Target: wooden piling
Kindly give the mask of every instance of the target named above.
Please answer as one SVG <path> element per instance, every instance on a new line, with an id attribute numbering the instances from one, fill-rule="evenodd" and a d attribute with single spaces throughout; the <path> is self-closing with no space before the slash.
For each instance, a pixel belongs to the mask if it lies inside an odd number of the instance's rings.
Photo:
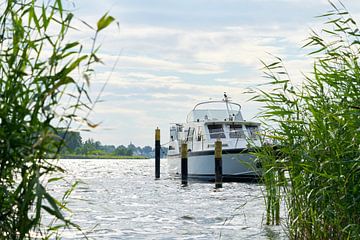
<path id="1" fill-rule="evenodd" d="M 160 147 L 161 149 L 160 140 L 160 130 L 158 127 L 155 131 L 155 178 L 158 179 L 160 178 Z"/>
<path id="2" fill-rule="evenodd" d="M 219 140 L 218 139 L 215 143 L 215 188 L 222 188 L 222 142 Z"/>
<path id="3" fill-rule="evenodd" d="M 185 143 L 184 142 L 181 146 L 181 178 L 182 186 L 187 186 L 188 184 L 188 157 L 187 144 Z"/>

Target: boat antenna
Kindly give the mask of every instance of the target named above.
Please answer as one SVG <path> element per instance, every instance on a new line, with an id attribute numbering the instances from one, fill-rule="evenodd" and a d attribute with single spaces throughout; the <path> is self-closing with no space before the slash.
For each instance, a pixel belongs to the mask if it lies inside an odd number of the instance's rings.
<path id="1" fill-rule="evenodd" d="M 228 113 L 229 119 L 230 121 L 232 117 L 229 110 L 229 98 L 226 93 L 225 91 L 224 93 L 224 100 L 226 104 L 227 111 Z"/>

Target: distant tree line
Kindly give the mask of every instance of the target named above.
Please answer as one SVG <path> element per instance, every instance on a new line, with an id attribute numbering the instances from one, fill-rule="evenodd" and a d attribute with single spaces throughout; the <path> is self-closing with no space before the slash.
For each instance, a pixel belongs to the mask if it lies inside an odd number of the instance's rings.
<path id="1" fill-rule="evenodd" d="M 121 145 L 117 146 L 113 145 L 103 145 L 100 141 L 96 141 L 90 138 L 84 141 L 83 140 L 79 132 L 70 131 L 65 134 L 65 132 L 59 131 L 59 136 L 62 141 L 64 141 L 63 146 L 61 150 L 61 154 L 66 155 L 66 154 L 77 155 L 86 155 L 107 156 L 111 155 L 116 156 L 141 156 L 151 158 L 155 156 L 155 150 L 150 146 L 143 146 L 145 147 L 135 146 L 132 142 L 127 146 Z M 162 148 L 160 152 L 161 152 L 161 157 L 164 157 L 167 153 L 167 148 Z"/>

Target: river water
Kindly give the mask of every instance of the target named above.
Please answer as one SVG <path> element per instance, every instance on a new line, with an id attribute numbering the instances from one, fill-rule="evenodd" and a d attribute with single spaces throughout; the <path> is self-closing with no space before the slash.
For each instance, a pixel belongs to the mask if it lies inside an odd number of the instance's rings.
<path id="1" fill-rule="evenodd" d="M 72 221 L 80 225 L 87 237 L 91 239 L 284 239 L 285 235 L 280 226 L 265 226 L 265 211 L 261 185 L 254 183 L 224 183 L 221 190 L 214 190 L 214 184 L 210 183 L 192 182 L 186 187 L 181 187 L 180 180 L 169 177 L 166 170 L 167 160 L 161 159 L 161 180 L 154 180 L 154 160 L 94 160 L 80 159 L 78 160 L 60 160 L 59 164 L 67 170 L 65 179 L 70 182 L 78 180 L 80 184 L 70 197 L 68 207 L 73 211 Z M 61 233 L 64 239 L 81 239 L 85 237 L 77 230 L 66 230 Z M 59 184 L 50 186 L 54 195 L 61 195 L 67 188 L 67 184 Z"/>

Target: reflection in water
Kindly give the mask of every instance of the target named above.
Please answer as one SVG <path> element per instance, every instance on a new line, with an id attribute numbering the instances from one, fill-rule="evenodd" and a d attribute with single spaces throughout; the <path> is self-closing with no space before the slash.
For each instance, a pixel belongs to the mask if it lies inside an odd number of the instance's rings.
<path id="1" fill-rule="evenodd" d="M 71 197 L 68 205 L 73 212 L 72 220 L 81 226 L 90 239 L 281 239 L 286 238 L 280 227 L 264 227 L 264 206 L 260 184 L 250 183 L 224 183 L 221 191 L 214 191 L 213 184 L 194 182 L 190 182 L 188 187 L 180 187 L 180 179 L 171 179 L 166 173 L 166 160 L 161 160 L 162 171 L 160 180 L 154 180 L 154 161 L 150 160 L 61 160 L 60 164 L 68 171 L 65 177 L 69 182 L 77 180 L 81 182 Z M 83 237 L 81 233 L 75 230 L 67 230 L 62 233 L 63 239 L 79 239 Z M 66 187 L 60 184 L 51 187 L 59 196 L 65 191 Z"/>

